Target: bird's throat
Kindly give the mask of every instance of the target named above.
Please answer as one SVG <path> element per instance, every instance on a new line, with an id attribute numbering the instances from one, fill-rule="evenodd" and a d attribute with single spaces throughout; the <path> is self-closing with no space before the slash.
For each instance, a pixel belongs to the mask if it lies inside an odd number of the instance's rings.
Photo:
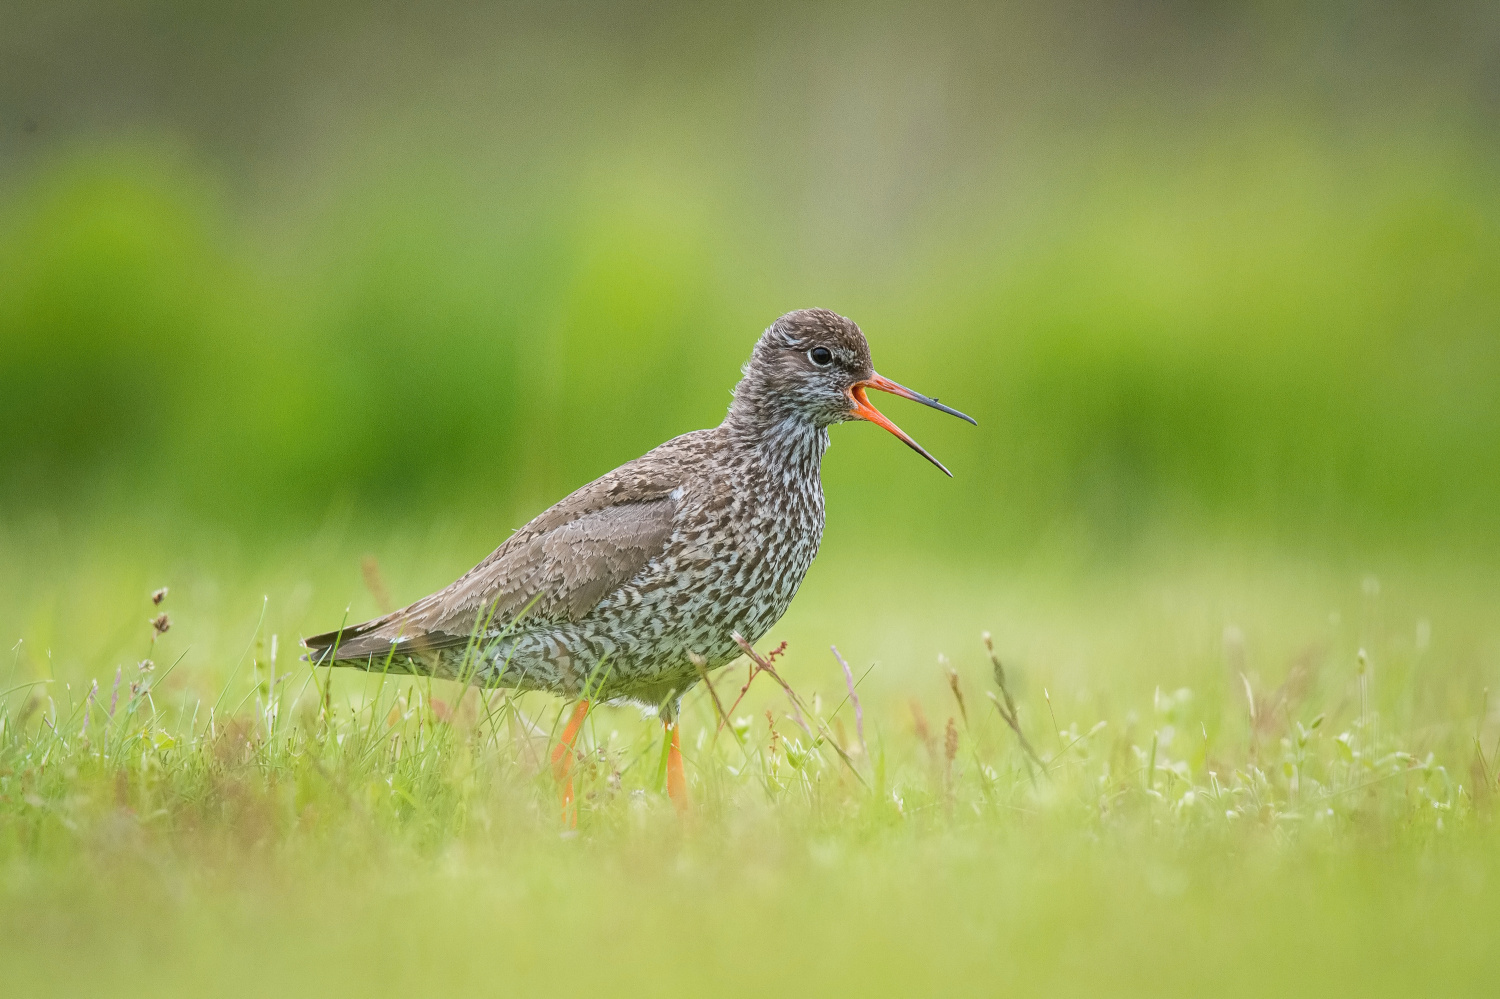
<path id="1" fill-rule="evenodd" d="M 766 469 L 780 471 L 784 478 L 795 480 L 816 480 L 820 472 L 822 458 L 829 445 L 829 434 L 827 428 L 815 426 L 803 419 L 789 418 L 765 427 L 753 445 L 759 460 Z"/>

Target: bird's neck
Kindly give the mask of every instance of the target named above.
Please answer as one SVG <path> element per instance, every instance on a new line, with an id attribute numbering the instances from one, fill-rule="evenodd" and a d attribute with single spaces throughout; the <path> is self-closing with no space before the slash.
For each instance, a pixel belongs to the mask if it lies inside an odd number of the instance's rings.
<path id="1" fill-rule="evenodd" d="M 820 471 L 821 461 L 829 443 L 829 431 L 794 413 L 775 414 L 769 418 L 767 413 L 756 414 L 759 418 L 747 419 L 745 414 L 732 411 L 720 429 L 736 447 L 752 455 L 760 467 L 777 471 L 787 480 L 816 480 Z"/>

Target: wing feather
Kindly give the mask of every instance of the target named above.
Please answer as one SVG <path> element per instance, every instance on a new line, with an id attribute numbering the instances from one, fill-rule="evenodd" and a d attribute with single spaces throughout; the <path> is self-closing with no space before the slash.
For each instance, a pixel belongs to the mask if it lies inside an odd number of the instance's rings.
<path id="1" fill-rule="evenodd" d="M 573 494 L 519 530 L 476 567 L 447 588 L 384 617 L 305 640 L 314 661 L 359 660 L 390 655 L 411 656 L 467 644 L 478 631 L 502 627 L 523 615 L 529 620 L 580 621 L 606 597 L 619 589 L 664 551 L 673 531 L 676 512 L 676 480 L 625 466 Z"/>

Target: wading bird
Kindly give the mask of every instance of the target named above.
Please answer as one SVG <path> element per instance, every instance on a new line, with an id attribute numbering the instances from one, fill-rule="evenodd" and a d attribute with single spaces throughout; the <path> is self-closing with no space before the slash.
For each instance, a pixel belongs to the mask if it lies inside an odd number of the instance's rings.
<path id="1" fill-rule="evenodd" d="M 627 699 L 656 709 L 668 732 L 668 792 L 681 809 L 688 801 L 677 720 L 682 695 L 710 670 L 725 666 L 741 654 L 735 633 L 754 643 L 785 613 L 819 547 L 825 520 L 820 468 L 832 424 L 861 419 L 881 426 L 949 475 L 945 467 L 869 403 L 868 390 L 888 392 L 973 422 L 972 418 L 874 373 L 865 336 L 855 323 L 830 311 L 813 308 L 783 315 L 759 337 L 721 425 L 679 436 L 572 493 L 517 531 L 471 571 L 439 592 L 377 619 L 303 640 L 314 663 L 437 676 L 485 686 L 552 692 L 577 702 L 551 758 L 563 790 L 564 816 L 571 806 L 573 744 L 592 702 Z"/>

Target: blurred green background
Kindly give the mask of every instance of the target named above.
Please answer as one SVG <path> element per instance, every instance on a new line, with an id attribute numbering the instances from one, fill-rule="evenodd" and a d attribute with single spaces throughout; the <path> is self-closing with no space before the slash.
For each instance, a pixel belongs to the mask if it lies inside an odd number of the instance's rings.
<path id="1" fill-rule="evenodd" d="M 1179 528 L 1338 552 L 1388 545 L 1489 552 L 1500 533 L 1500 9 L 1482 3 L 1244 4 L 1149 2 L 1045 5 L 811 4 L 750 12 L 742 5 L 459 4 L 405 12 L 387 4 L 18 3 L 0 9 L 0 507 L 10 526 L 122 506 L 255 536 L 300 537 L 336 509 L 390 523 L 464 511 L 497 539 L 549 501 L 672 435 L 718 422 L 753 338 L 782 311 L 819 304 L 861 322 L 882 372 L 974 413 L 979 431 L 896 402 L 887 410 L 956 471 L 950 483 L 871 427 L 840 429 L 824 475 L 840 536 L 971 563 L 1022 556 L 1058 537 L 1113 551 Z"/>
<path id="2" fill-rule="evenodd" d="M 337 980 L 371 993 L 584 987 L 846 992 L 1076 991 L 1205 994 L 1454 993 L 1484 982 L 1494 803 L 1500 643 L 1500 4 L 1446 0 L 796 4 L 371 2 L 0 1 L 0 656 L 13 754 L 0 760 L 0 967 L 38 992 L 92 979 L 164 994 Z M 558 839 L 551 794 L 450 763 L 425 769 L 421 805 L 379 805 L 401 767 L 327 771 L 305 735 L 267 766 L 218 754 L 280 676 L 285 721 L 322 738 L 315 692 L 345 721 L 375 703 L 367 673 L 305 669 L 294 641 L 442 587 L 551 501 L 676 434 L 717 423 L 755 337 L 781 313 L 816 304 L 860 322 L 882 373 L 974 414 L 978 429 L 892 398 L 883 408 L 954 470 L 950 481 L 873 426 L 838 427 L 825 465 L 829 531 L 802 593 L 765 642 L 790 641 L 784 673 L 813 703 L 838 704 L 846 685 L 829 643 L 858 669 L 870 740 L 911 813 L 824 811 L 824 796 L 734 805 L 690 836 L 630 820 Z M 1278 770 L 1324 717 L 1323 752 L 1341 729 L 1374 733 L 1452 777 L 1442 802 L 1392 780 L 1336 800 L 1285 798 L 1306 816 L 1230 819 L 1218 797 L 1220 775 Z M 989 713 L 985 628 L 1005 661 L 1026 731 L 1049 758 L 1107 722 L 1076 788 L 1025 795 L 1016 758 L 969 751 L 1010 733 Z M 83 734 L 144 656 L 154 660 L 152 716 L 187 736 L 110 759 Z M 938 756 L 918 712 L 954 726 L 949 663 L 964 679 L 962 787 L 1009 786 L 1016 805 L 938 813 Z M 1158 744 L 1215 802 L 1152 804 Z M 598 708 L 599 735 L 655 746 L 660 730 L 632 709 Z M 700 693 L 684 717 L 695 768 L 714 718 Z M 746 774 L 692 771 L 706 798 Z M 564 706 L 539 695 L 524 710 L 548 724 Z"/>

